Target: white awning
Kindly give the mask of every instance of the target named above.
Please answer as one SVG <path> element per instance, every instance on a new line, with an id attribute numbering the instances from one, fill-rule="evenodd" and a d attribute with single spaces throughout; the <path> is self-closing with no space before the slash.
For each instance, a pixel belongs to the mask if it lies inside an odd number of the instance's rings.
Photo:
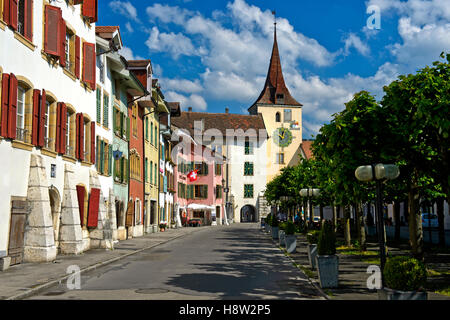
<path id="1" fill-rule="evenodd" d="M 214 206 L 210 206 L 202 204 L 189 204 L 187 207 L 187 209 L 198 210 L 215 210 L 215 208 Z"/>

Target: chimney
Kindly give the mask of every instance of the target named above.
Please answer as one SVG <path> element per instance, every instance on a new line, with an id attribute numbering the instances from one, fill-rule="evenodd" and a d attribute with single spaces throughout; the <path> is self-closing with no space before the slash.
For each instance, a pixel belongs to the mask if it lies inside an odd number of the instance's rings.
<path id="1" fill-rule="evenodd" d="M 188 110 L 188 112 L 192 112 L 192 107 L 189 107 Z"/>
<path id="2" fill-rule="evenodd" d="M 225 108 L 225 113 L 228 114 L 229 112 L 229 108 Z"/>

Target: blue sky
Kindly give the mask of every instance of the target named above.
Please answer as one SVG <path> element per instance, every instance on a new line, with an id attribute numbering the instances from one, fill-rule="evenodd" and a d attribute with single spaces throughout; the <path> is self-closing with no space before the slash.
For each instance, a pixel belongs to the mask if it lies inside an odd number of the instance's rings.
<path id="1" fill-rule="evenodd" d="M 192 107 L 195 111 L 223 112 L 227 106 L 232 113 L 247 113 L 247 109 L 255 101 L 263 87 L 268 67 L 273 41 L 273 22 L 272 9 L 277 11 L 277 34 L 284 76 L 292 95 L 303 104 L 303 116 L 304 138 L 310 138 L 337 112 L 341 111 L 356 91 L 367 90 L 381 99 L 383 86 L 396 79 L 399 74 L 410 73 L 438 59 L 442 51 L 450 52 L 450 0 L 325 0 L 307 1 L 229 0 L 225 1 L 183 0 L 158 1 L 115 0 L 111 1 L 99 1 L 99 25 L 119 25 L 125 48 L 120 52 L 128 59 L 152 59 L 155 76 L 159 79 L 167 101 L 181 101 L 183 110 Z M 366 21 L 373 15 L 366 12 L 371 5 L 380 12 L 381 29 L 369 29 Z"/>

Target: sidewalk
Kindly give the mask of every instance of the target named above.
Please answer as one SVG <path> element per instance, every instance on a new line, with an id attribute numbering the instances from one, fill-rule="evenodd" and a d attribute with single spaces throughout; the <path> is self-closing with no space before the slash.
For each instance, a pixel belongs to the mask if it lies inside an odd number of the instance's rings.
<path id="1" fill-rule="evenodd" d="M 0 273 L 0 300 L 10 300 L 21 299 L 35 294 L 43 290 L 66 280 L 69 276 L 66 272 L 68 267 L 74 265 L 78 266 L 83 273 L 117 261 L 126 257 L 176 239 L 187 236 L 195 232 L 200 232 L 210 227 L 202 227 L 200 228 L 191 228 L 169 229 L 164 232 L 149 234 L 143 237 L 123 241 L 116 243 L 114 250 L 94 249 L 77 256 L 73 255 L 68 256 L 58 255 L 56 261 L 48 263 L 26 263 L 13 266 L 9 269 Z"/>
<path id="2" fill-rule="evenodd" d="M 366 269 L 373 264 L 377 266 L 378 262 L 372 260 L 378 259 L 378 255 L 368 256 L 340 254 L 338 250 L 339 262 L 339 288 L 331 289 L 320 289 L 327 295 L 330 300 L 378 300 L 378 294 L 376 290 L 369 290 L 367 287 L 367 280 L 370 275 Z M 312 270 L 309 264 L 307 249 L 308 243 L 305 236 L 297 234 L 297 245 L 296 252 L 289 255 L 285 252 L 311 280 L 315 284 L 320 288 L 317 270 Z M 450 300 L 450 297 L 428 291 L 428 300 Z M 405 254 L 406 253 L 398 248 L 387 247 L 391 255 Z M 368 243 L 368 251 L 377 251 L 378 248 L 376 243 Z M 278 246 L 278 240 L 274 241 L 274 245 Z M 432 281 L 429 277 L 428 285 Z"/>

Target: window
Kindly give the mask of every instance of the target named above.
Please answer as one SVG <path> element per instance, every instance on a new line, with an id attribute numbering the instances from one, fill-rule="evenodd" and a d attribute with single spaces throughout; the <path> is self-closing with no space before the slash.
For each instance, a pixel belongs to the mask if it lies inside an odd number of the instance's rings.
<path id="1" fill-rule="evenodd" d="M 135 102 L 132 107 L 132 128 L 133 136 L 137 137 L 138 136 L 137 119 L 137 105 Z"/>
<path id="2" fill-rule="evenodd" d="M 130 177 L 133 179 L 141 181 L 141 175 L 140 158 L 139 153 L 138 155 L 136 151 L 133 151 L 130 156 L 130 164 L 131 168 Z"/>
<path id="3" fill-rule="evenodd" d="M 244 175 L 247 176 L 253 176 L 254 174 L 254 164 L 250 162 L 245 162 L 244 167 Z"/>
<path id="4" fill-rule="evenodd" d="M 207 199 L 208 197 L 208 186 L 206 185 L 195 185 L 194 188 L 194 197 L 198 199 Z"/>
<path id="5" fill-rule="evenodd" d="M 208 164 L 203 162 L 204 163 L 195 163 L 194 168 L 196 170 L 198 170 L 198 175 L 203 176 L 207 176 L 208 174 Z"/>
<path id="6" fill-rule="evenodd" d="M 150 176 L 149 180 L 152 185 L 154 183 L 153 176 L 153 163 L 151 160 L 150 165 Z M 156 175 L 156 172 L 155 173 Z"/>
<path id="7" fill-rule="evenodd" d="M 276 97 L 276 103 L 279 104 L 284 104 L 284 94 L 277 94 Z"/>
<path id="8" fill-rule="evenodd" d="M 281 116 L 279 112 L 277 112 L 276 115 L 276 122 L 281 122 Z"/>
<path id="9" fill-rule="evenodd" d="M 154 184 L 156 187 L 157 183 L 158 176 L 157 169 L 157 165 L 155 162 L 154 167 L 154 173 L 155 171 L 154 178 Z"/>
<path id="10" fill-rule="evenodd" d="M 151 124 L 151 140 L 150 141 L 152 145 L 153 143 L 153 135 L 154 137 L 153 132 L 153 121 Z"/>
<path id="11" fill-rule="evenodd" d="M 149 124 L 148 117 L 146 117 L 145 122 L 145 138 L 148 142 L 149 135 L 149 131 L 148 133 L 149 128 Z"/>
<path id="12" fill-rule="evenodd" d="M 108 94 L 104 92 L 103 97 L 103 125 L 105 128 L 109 128 L 109 96 Z"/>
<path id="13" fill-rule="evenodd" d="M 66 147 L 65 154 L 70 157 L 75 158 L 75 152 L 76 124 L 76 115 L 74 111 L 69 109 L 67 109 L 67 114 L 66 135 L 65 140 L 66 138 L 66 144 L 65 142 Z"/>
<path id="14" fill-rule="evenodd" d="M 105 70 L 104 55 L 99 55 L 101 56 L 97 56 L 97 65 L 99 69 L 100 81 L 103 85 L 104 84 L 105 78 Z"/>
<path id="15" fill-rule="evenodd" d="M 217 164 L 216 162 L 215 167 L 215 175 L 217 175 L 215 176 L 222 175 L 222 164 Z"/>
<path id="16" fill-rule="evenodd" d="M 85 144 L 84 153 L 84 160 L 87 162 L 89 162 L 94 163 L 91 160 L 90 153 L 91 155 L 90 149 L 91 151 L 91 122 L 88 118 L 84 117 L 84 146 Z"/>
<path id="17" fill-rule="evenodd" d="M 254 185 L 252 184 L 248 184 L 244 185 L 244 198 L 254 198 Z"/>
<path id="18" fill-rule="evenodd" d="M 65 56 L 65 69 L 69 71 L 70 73 L 75 74 L 75 36 L 74 32 L 67 28 L 66 27 Z"/>
<path id="19" fill-rule="evenodd" d="M 292 110 L 290 109 L 285 109 L 284 112 L 284 122 L 288 122 L 292 121 Z"/>
<path id="20" fill-rule="evenodd" d="M 158 147 L 158 129 L 155 123 L 155 142 L 154 144 L 157 149 Z"/>
<path id="21" fill-rule="evenodd" d="M 284 164 L 284 153 L 278 153 L 276 156 L 276 163 L 279 164 Z"/>
<path id="22" fill-rule="evenodd" d="M 25 96 L 25 89 L 19 85 L 18 89 L 17 98 L 17 105 L 16 126 L 16 139 L 21 141 L 26 142 L 25 118 L 25 103 L 26 105 Z"/>
<path id="23" fill-rule="evenodd" d="M 245 143 L 245 155 L 253 155 L 253 143 L 249 141 L 249 139 L 247 136 Z"/>
<path id="24" fill-rule="evenodd" d="M 32 42 L 32 26 L 33 0 L 19 0 L 17 1 L 9 1 L 10 8 L 10 12 L 17 10 L 17 17 L 13 17 L 9 16 L 9 21 L 7 21 L 9 25 L 13 27 L 13 29 Z M 13 6 L 17 6 L 14 10 Z M 17 24 L 17 27 L 14 26 Z"/>
<path id="25" fill-rule="evenodd" d="M 215 193 L 216 199 L 221 199 L 222 197 L 222 186 L 218 185 L 216 187 L 216 195 Z"/>

